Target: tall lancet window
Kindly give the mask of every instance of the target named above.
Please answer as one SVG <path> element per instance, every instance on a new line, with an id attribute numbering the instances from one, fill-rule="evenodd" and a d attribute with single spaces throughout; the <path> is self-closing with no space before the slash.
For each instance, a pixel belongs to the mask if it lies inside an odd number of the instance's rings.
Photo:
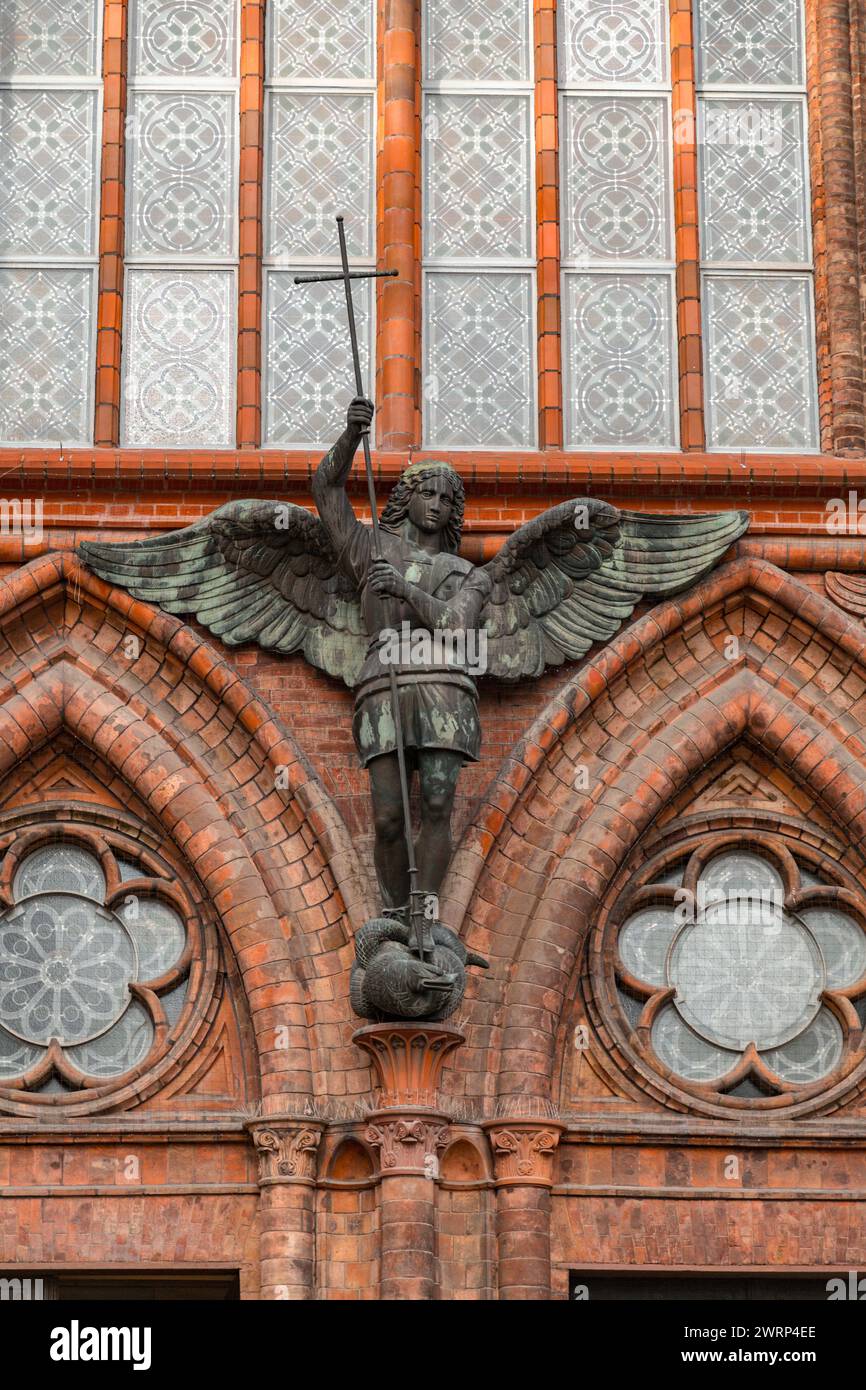
<path id="1" fill-rule="evenodd" d="M 422 7 L 424 344 L 423 389 L 424 434 L 427 445 L 490 448 L 533 447 L 536 441 L 535 372 L 535 259 L 532 0 L 500 0 L 494 7 L 474 0 L 426 0 Z"/>
<path id="2" fill-rule="evenodd" d="M 678 443 L 676 388 L 669 39 L 667 0 L 563 0 L 559 7 L 559 33 L 564 431 L 566 448 L 671 448 Z"/>
<path id="3" fill-rule="evenodd" d="M 0 360 L 0 442 L 63 445 L 93 442 L 93 386 L 99 233 L 99 161 L 101 104 L 101 0 L 17 0 L 0 6 Z"/>
<path id="4" fill-rule="evenodd" d="M 698 0 L 696 37 L 699 99 L 699 156 L 701 168 L 701 241 L 708 445 L 715 448 L 808 450 L 818 448 L 816 371 L 807 151 L 807 105 L 802 0 L 761 0 L 745 7 L 740 0 Z"/>
<path id="5" fill-rule="evenodd" d="M 131 0 L 129 15 L 129 96 L 127 120 L 126 253 L 122 442 L 132 446 L 230 447 L 235 443 L 235 357 L 236 349 L 238 46 L 239 7 L 235 0 Z"/>
<path id="6" fill-rule="evenodd" d="M 263 391 L 265 444 L 308 446 L 332 437 L 354 387 L 347 337 L 345 305 L 340 287 L 330 284 L 294 286 L 294 273 L 339 267 L 335 215 L 343 214 L 350 256 L 355 269 L 375 266 L 375 100 L 376 78 L 375 11 L 373 0 L 344 0 L 339 5 L 313 0 L 269 0 L 267 7 L 264 233 L 264 331 L 266 368 Z M 372 383 L 374 281 L 356 282 L 354 299 L 365 382 Z"/>

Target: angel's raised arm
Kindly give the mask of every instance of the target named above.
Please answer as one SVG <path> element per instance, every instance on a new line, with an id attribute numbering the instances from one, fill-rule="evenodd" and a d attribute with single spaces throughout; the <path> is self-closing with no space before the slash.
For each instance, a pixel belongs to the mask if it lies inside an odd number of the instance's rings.
<path id="1" fill-rule="evenodd" d="M 348 408 L 346 429 L 318 465 L 312 487 L 313 495 L 321 520 L 341 563 L 358 583 L 363 582 L 369 560 L 369 530 L 357 519 L 346 492 L 346 482 L 365 427 L 369 427 L 373 412 L 372 403 L 363 397 L 355 397 Z"/>

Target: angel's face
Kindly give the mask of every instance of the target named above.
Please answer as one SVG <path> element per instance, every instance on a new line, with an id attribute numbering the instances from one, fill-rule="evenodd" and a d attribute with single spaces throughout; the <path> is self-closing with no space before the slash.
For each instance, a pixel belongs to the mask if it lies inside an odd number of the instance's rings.
<path id="1" fill-rule="evenodd" d="M 420 532 L 435 533 L 441 531 L 450 521 L 454 507 L 453 487 L 446 474 L 438 476 L 434 474 L 421 480 L 413 490 L 408 509 L 409 520 Z"/>

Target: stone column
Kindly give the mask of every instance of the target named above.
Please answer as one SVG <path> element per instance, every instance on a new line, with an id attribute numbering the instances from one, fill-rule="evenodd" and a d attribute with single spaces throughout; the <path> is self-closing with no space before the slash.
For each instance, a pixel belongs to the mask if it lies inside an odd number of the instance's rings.
<path id="1" fill-rule="evenodd" d="M 250 1122 L 248 1126 L 259 1159 L 261 1299 L 309 1300 L 315 1296 L 315 1198 L 317 1153 L 324 1127 L 324 1122 L 294 1117 L 271 1117 Z"/>
<path id="2" fill-rule="evenodd" d="M 462 1033 L 443 1025 L 418 1025 L 394 1023 L 369 1026 L 356 1033 L 353 1040 L 372 1057 L 381 1095 L 380 1108 L 371 1114 L 364 1137 L 380 1154 L 381 1300 L 431 1300 L 438 1297 L 439 1281 L 436 1253 L 436 1184 L 439 1174 L 439 1152 L 448 1143 L 448 1120 L 437 1106 L 439 1077 L 445 1056 L 464 1041 Z"/>
<path id="3" fill-rule="evenodd" d="M 497 1198 L 496 1231 L 497 1238 L 500 1299 L 548 1300 L 551 1296 L 550 1267 L 550 1225 L 554 1154 L 564 1127 L 555 1121 L 513 1119 L 485 1123 L 494 1157 Z"/>

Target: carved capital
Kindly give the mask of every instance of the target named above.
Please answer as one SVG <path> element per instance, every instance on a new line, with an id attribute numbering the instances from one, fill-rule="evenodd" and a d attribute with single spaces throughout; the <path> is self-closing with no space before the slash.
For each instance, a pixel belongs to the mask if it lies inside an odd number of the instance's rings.
<path id="1" fill-rule="evenodd" d="M 448 1139 L 448 1124 L 434 1117 L 405 1115 L 395 1116 L 381 1113 L 372 1116 L 365 1132 L 365 1138 L 370 1145 L 379 1149 L 382 1176 L 411 1175 L 436 1179 L 439 1175 L 438 1150 L 446 1146 Z"/>
<path id="2" fill-rule="evenodd" d="M 365 1027 L 353 1035 L 353 1041 L 368 1054 L 374 1065 L 379 1091 L 378 1103 L 382 1108 L 397 1107 L 437 1108 L 439 1082 L 445 1057 L 465 1041 L 463 1032 L 444 1025 L 423 1025 L 402 1023 L 387 1023 Z"/>
<path id="3" fill-rule="evenodd" d="M 552 1186 L 553 1181 L 553 1156 L 558 1144 L 563 1127 L 553 1122 L 513 1120 L 494 1122 L 485 1125 L 493 1152 L 497 1186 L 516 1185 Z"/>
<path id="4" fill-rule="evenodd" d="M 313 1121 L 274 1119 L 254 1122 L 249 1128 L 259 1161 L 259 1182 L 261 1186 L 276 1183 L 300 1183 L 315 1186 L 318 1148 L 321 1140 L 324 1125 Z"/>

